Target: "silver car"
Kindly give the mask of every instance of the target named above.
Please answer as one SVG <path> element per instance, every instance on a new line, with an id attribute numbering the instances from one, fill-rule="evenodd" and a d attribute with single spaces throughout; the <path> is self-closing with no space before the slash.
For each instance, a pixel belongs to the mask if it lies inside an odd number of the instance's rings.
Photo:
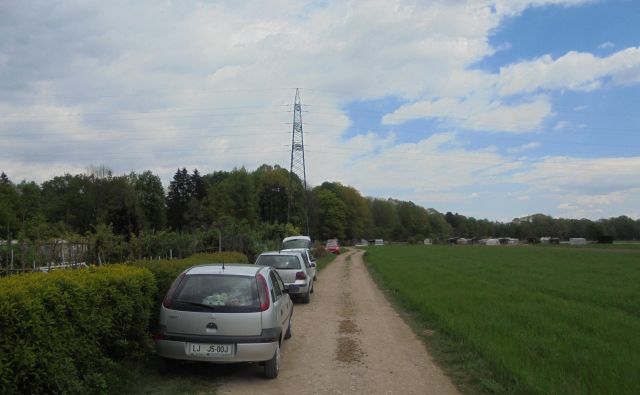
<path id="1" fill-rule="evenodd" d="M 305 265 L 309 268 L 309 270 L 314 281 L 318 280 L 317 279 L 317 275 L 316 260 L 309 248 L 293 248 L 289 249 L 284 249 L 279 252 L 300 252 L 302 257 L 305 261 Z"/>
<path id="2" fill-rule="evenodd" d="M 313 291 L 314 280 L 310 262 L 304 259 L 301 252 L 293 251 L 273 251 L 260 254 L 256 260 L 255 264 L 260 265 L 269 266 L 277 270 L 284 282 L 291 296 L 300 298 L 303 303 L 309 303 L 310 299 L 310 295 Z"/>
<path id="3" fill-rule="evenodd" d="M 186 270 L 174 281 L 161 306 L 158 332 L 154 336 L 158 355 L 169 360 L 187 360 L 220 363 L 263 362 L 265 378 L 277 378 L 280 362 L 280 348 L 283 340 L 291 337 L 291 324 L 293 305 L 283 281 L 273 267 L 233 264 L 217 265 L 196 266 Z"/>

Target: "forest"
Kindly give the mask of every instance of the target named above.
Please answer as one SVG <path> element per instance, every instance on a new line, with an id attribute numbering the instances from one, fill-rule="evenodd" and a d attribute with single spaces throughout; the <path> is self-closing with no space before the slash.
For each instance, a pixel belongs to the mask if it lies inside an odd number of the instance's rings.
<path id="1" fill-rule="evenodd" d="M 355 188 L 336 182 L 326 182 L 305 191 L 299 178 L 294 175 L 291 183 L 289 171 L 276 165 L 265 164 L 252 171 L 243 168 L 202 174 L 197 170 L 178 169 L 166 189 L 159 177 L 150 171 L 115 176 L 107 166 L 92 167 L 83 174 L 57 176 L 40 184 L 30 181 L 13 182 L 3 171 L 0 175 L 0 266 L 12 259 L 19 265 L 41 265 L 43 260 L 60 259 L 53 257 L 56 243 L 61 240 L 82 245 L 85 258 L 91 262 L 112 262 L 149 257 L 181 257 L 202 251 L 240 251 L 251 257 L 263 250 L 277 248 L 282 236 L 308 232 L 316 242 L 337 237 L 344 245 L 362 239 L 380 238 L 396 242 L 419 243 L 428 237 L 436 243 L 444 243 L 448 237 L 514 237 L 522 240 L 544 236 L 561 238 L 584 237 L 592 241 L 605 234 L 617 240 L 640 240 L 640 221 L 624 216 L 599 220 L 554 218 L 543 214 L 535 214 L 505 223 L 470 217 L 450 212 L 443 213 L 405 201 L 390 198 L 364 197 Z M 53 243 L 54 247 L 45 254 L 43 247 Z M 289 190 L 291 184 L 292 202 L 289 207 Z M 11 258 L 9 254 L 9 245 L 14 246 Z"/>

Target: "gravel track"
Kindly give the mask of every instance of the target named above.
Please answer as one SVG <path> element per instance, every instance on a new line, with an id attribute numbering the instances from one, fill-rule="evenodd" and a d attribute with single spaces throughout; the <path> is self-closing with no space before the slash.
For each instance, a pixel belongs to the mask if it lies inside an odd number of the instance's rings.
<path id="1" fill-rule="evenodd" d="M 363 252 L 359 250 L 351 250 L 339 256 L 319 274 L 310 304 L 296 304 L 294 308 L 293 337 L 285 342 L 282 349 L 282 361 L 279 376 L 274 380 L 266 380 L 261 377 L 262 368 L 254 364 L 231 365 L 224 368 L 220 378 L 219 394 L 350 394 L 354 393 L 385 394 L 458 394 L 457 389 L 433 362 L 424 345 L 394 310 L 370 277 L 362 261 Z"/>

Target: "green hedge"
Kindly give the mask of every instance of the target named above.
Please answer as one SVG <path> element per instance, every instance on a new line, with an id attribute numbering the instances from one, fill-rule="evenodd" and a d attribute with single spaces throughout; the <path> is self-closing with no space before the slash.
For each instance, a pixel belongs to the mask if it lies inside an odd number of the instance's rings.
<path id="1" fill-rule="evenodd" d="M 0 279 L 0 394 L 108 393 L 107 374 L 117 361 L 139 359 L 149 351 L 151 345 L 147 330 L 156 292 L 154 277 L 148 270 L 121 265 L 111 265 L 106 267 L 17 275 Z"/>

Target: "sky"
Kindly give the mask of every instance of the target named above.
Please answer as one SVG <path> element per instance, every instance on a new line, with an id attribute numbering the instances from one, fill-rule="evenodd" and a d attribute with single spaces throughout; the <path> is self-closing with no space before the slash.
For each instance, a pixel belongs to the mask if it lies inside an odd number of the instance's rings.
<path id="1" fill-rule="evenodd" d="M 263 163 L 289 168 L 295 91 L 301 96 L 307 182 L 312 187 L 329 180 L 352 186 L 365 196 L 412 201 L 427 208 L 501 221 L 539 213 L 565 218 L 640 217 L 640 3 L 632 0 L 476 0 L 406 1 L 402 0 L 332 1 L 277 0 L 273 1 L 33 1 L 0 1 L 0 169 L 15 183 L 25 180 L 40 183 L 59 175 L 85 173 L 93 166 L 105 165 L 118 175 L 151 170 L 167 185 L 178 168 L 198 169 L 201 174 L 244 167 L 252 171 Z"/>

